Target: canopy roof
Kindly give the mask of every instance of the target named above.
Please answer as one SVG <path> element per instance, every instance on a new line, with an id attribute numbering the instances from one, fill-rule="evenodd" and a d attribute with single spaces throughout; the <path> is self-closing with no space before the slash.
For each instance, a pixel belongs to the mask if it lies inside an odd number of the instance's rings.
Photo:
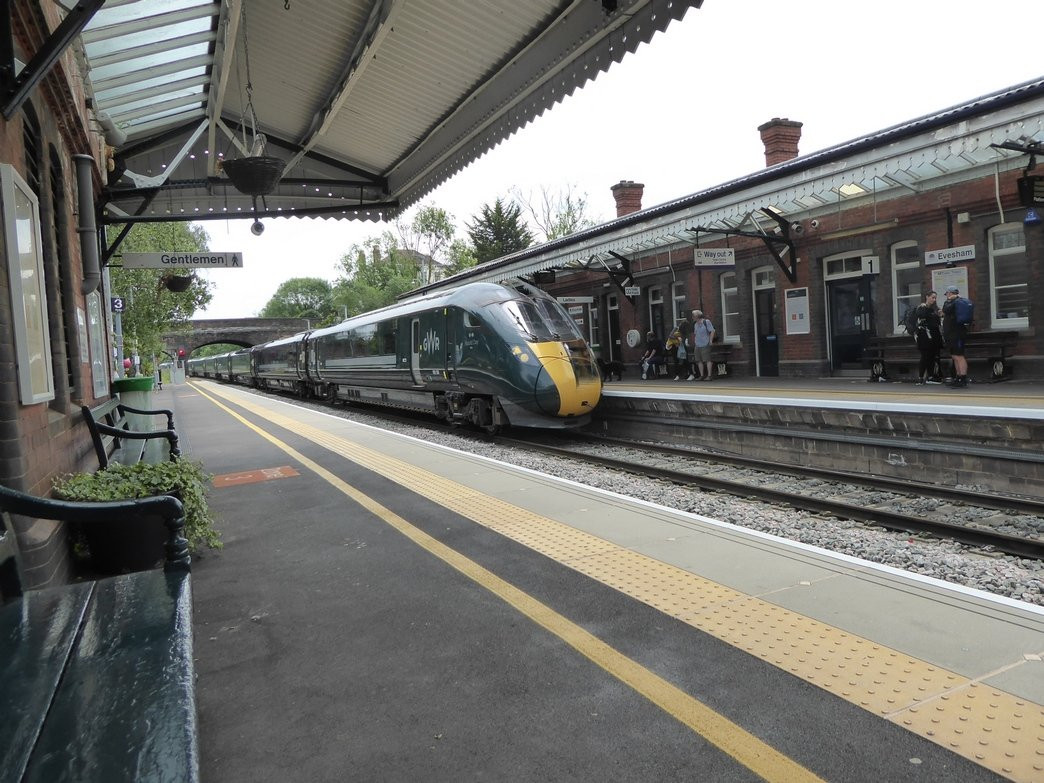
<path id="1" fill-rule="evenodd" d="M 241 215 L 314 215 L 378 220 L 395 215 L 674 21 L 703 0 L 488 0 L 464 3 L 447 0 L 108 0 L 84 28 L 81 37 L 93 101 L 117 155 L 106 198 L 105 221 L 205 219 Z M 279 159 L 267 166 L 280 180 L 268 193 L 251 195 L 252 185 L 234 187 L 220 161 L 263 157 Z"/>

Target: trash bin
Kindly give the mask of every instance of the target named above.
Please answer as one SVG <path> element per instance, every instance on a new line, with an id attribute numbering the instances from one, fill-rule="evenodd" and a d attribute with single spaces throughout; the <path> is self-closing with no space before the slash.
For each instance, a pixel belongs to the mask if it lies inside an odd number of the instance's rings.
<path id="1" fill-rule="evenodd" d="M 154 378 L 150 376 L 136 376 L 115 379 L 112 383 L 112 391 L 119 394 L 120 402 L 130 407 L 146 410 L 154 409 L 152 398 L 152 391 L 154 384 Z M 136 431 L 150 431 L 160 428 L 161 423 L 156 417 L 127 413 L 127 419 L 129 428 Z"/>

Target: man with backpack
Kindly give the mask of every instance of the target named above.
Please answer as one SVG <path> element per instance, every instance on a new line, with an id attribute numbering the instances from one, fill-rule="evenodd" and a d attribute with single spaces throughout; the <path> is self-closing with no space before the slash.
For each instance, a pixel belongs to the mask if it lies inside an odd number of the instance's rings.
<path id="1" fill-rule="evenodd" d="M 959 289 L 952 285 L 946 288 L 944 294 L 946 300 L 942 308 L 943 337 L 953 362 L 955 376 L 951 388 L 967 388 L 967 360 L 965 356 L 965 342 L 967 333 L 973 318 L 973 303 L 969 300 L 959 296 Z"/>

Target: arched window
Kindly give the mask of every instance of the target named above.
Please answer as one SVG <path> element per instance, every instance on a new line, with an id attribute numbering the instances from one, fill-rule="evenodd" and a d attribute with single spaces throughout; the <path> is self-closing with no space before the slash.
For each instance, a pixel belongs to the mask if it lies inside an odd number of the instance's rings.
<path id="1" fill-rule="evenodd" d="M 736 272 L 725 272 L 719 277 L 721 309 L 721 320 L 722 340 L 730 342 L 740 342 L 740 310 Z"/>
<path id="2" fill-rule="evenodd" d="M 904 332 L 902 325 L 904 316 L 908 308 L 915 307 L 920 304 L 924 286 L 922 266 L 922 254 L 916 241 L 906 240 L 894 244 L 891 248 L 892 285 L 893 295 L 892 301 L 893 331 L 897 333 Z"/>
<path id="3" fill-rule="evenodd" d="M 1022 223 L 1008 223 L 991 228 L 988 233 L 990 272 L 990 310 L 992 314 L 991 328 L 1004 329 L 1024 328 L 1028 326 L 1029 304 L 1029 292 L 1027 274 L 1027 260 L 1024 228 Z"/>

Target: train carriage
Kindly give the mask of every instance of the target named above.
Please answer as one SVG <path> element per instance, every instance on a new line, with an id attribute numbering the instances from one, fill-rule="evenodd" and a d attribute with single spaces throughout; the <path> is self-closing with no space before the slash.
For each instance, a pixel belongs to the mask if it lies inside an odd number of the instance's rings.
<path id="1" fill-rule="evenodd" d="M 303 333 L 231 353 L 201 360 L 198 368 L 205 377 L 325 399 L 381 405 L 426 412 L 455 423 L 470 423 L 494 432 L 505 426 L 565 428 L 585 424 L 601 395 L 601 379 L 591 349 L 561 305 L 547 295 L 520 282 L 513 287 L 478 282 L 414 299 L 348 319 L 334 326 Z M 196 360 L 190 360 L 190 375 L 197 372 Z"/>

